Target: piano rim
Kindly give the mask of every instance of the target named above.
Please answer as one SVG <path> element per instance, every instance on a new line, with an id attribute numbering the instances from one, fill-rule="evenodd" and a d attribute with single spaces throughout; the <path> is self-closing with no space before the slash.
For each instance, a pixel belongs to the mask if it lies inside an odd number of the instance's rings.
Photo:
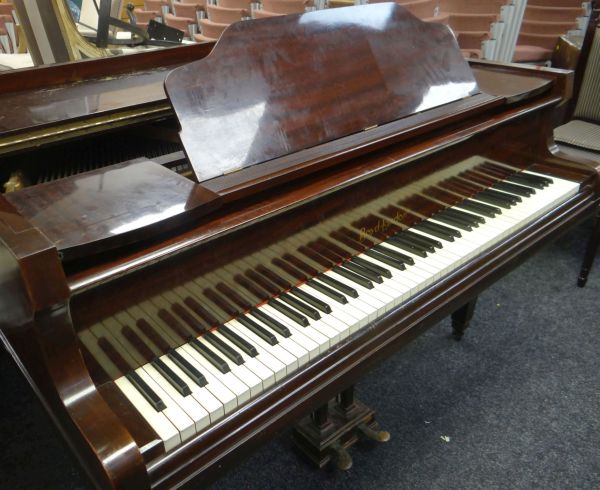
<path id="1" fill-rule="evenodd" d="M 473 261 L 462 266 L 346 339 L 322 355 L 305 369 L 296 372 L 172 451 L 146 465 L 152 489 L 177 488 L 193 483 L 213 481 L 228 463 L 234 464 L 240 451 L 247 451 L 270 439 L 279 431 L 289 426 L 291 421 L 302 416 L 360 378 L 365 371 L 394 353 L 471 299 L 534 253 L 540 243 L 550 241 L 593 213 L 600 202 L 600 197 L 594 195 L 593 188 L 586 186 L 581 192 L 566 201 L 549 213 L 529 223 L 514 235 L 487 250 Z"/>

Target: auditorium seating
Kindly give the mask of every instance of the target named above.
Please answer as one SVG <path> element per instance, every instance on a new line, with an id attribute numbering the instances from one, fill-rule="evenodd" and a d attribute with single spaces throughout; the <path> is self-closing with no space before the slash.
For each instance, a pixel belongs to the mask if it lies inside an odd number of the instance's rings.
<path id="1" fill-rule="evenodd" d="M 153 20 L 162 15 L 159 12 L 142 10 L 136 7 L 133 12 L 135 19 L 136 25 L 141 28 L 147 29 L 150 20 Z"/>
<path id="2" fill-rule="evenodd" d="M 215 5 L 207 5 L 207 11 L 208 19 L 215 23 L 228 25 L 234 22 L 240 21 L 243 18 L 249 16 L 249 12 L 245 9 L 241 8 L 228 8 Z"/>
<path id="3" fill-rule="evenodd" d="M 200 22 L 200 29 L 201 33 L 194 36 L 194 38 L 197 42 L 201 42 L 212 41 L 217 40 L 223 32 L 228 26 L 228 24 L 217 23 L 203 18 Z"/>
<path id="4" fill-rule="evenodd" d="M 190 37 L 189 26 L 196 24 L 196 19 L 189 18 L 185 17 L 179 17 L 172 14 L 166 14 L 164 17 L 164 21 L 167 26 L 173 27 L 180 30 L 184 32 L 184 37 Z"/>
<path id="5" fill-rule="evenodd" d="M 194 22 L 196 22 L 197 16 L 197 11 L 204 8 L 205 5 L 198 3 L 188 3 L 174 2 L 173 5 L 174 15 L 178 17 L 191 19 Z"/>
<path id="6" fill-rule="evenodd" d="M 287 14 L 300 13 L 305 12 L 305 8 L 306 4 L 305 0 L 263 0 L 263 10 L 271 13 L 283 15 Z"/>
<path id="7" fill-rule="evenodd" d="M 566 34 L 570 31 L 578 29 L 578 18 L 585 16 L 586 12 L 582 7 L 582 2 L 578 0 L 530 0 L 525 11 L 513 57 L 514 62 L 532 62 L 543 63 L 550 59 L 559 37 Z"/>

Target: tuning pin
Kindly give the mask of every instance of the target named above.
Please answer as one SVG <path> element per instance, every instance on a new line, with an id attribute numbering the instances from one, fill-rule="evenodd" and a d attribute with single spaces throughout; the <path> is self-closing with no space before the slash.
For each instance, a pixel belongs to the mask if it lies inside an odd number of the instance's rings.
<path id="1" fill-rule="evenodd" d="M 344 471 L 348 470 L 352 467 L 353 463 L 352 458 L 346 448 L 344 448 L 338 441 L 333 444 L 330 447 L 334 454 L 334 458 L 336 465 L 339 469 Z"/>
<path id="2" fill-rule="evenodd" d="M 359 425 L 358 424 L 357 428 L 364 436 L 371 440 L 378 442 L 386 442 L 390 440 L 390 433 L 386 431 L 379 431 L 372 428 L 363 423 Z"/>

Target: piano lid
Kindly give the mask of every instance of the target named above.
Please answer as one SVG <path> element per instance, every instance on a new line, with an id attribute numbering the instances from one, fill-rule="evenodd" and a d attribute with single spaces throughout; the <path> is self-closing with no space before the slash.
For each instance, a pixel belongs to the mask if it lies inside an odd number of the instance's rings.
<path id="1" fill-rule="evenodd" d="M 423 22 L 393 2 L 324 10 L 295 15 L 235 23 L 227 29 L 208 57 L 176 69 L 166 78 L 165 88 L 181 126 L 180 136 L 198 181 L 203 181 L 359 132 L 478 93 L 477 83 L 450 30 L 444 25 Z"/>

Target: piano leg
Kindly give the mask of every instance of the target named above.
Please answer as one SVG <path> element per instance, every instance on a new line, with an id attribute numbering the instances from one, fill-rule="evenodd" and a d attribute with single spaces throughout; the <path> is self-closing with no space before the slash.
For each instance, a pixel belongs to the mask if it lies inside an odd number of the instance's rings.
<path id="1" fill-rule="evenodd" d="M 476 297 L 470 301 L 454 312 L 451 317 L 452 319 L 452 328 L 453 330 L 452 335 L 455 340 L 459 341 L 463 336 L 464 332 L 468 327 L 471 320 L 473 316 L 476 304 L 477 298 Z"/>
<path id="2" fill-rule="evenodd" d="M 385 443 L 390 437 L 389 433 L 378 430 L 378 425 L 374 416 L 374 411 L 354 398 L 354 388 L 353 386 L 337 394 L 336 398 L 318 408 L 308 416 L 300 420 L 295 426 L 293 433 L 293 442 L 300 452 L 312 463 L 321 468 L 333 461 L 339 469 L 346 470 L 352 466 L 352 459 L 347 449 L 357 442 L 360 434 L 372 440 Z"/>
<path id="3" fill-rule="evenodd" d="M 591 237 L 588 242 L 577 284 L 580 287 L 584 287 L 586 283 L 590 271 L 597 251 L 600 245 L 600 207 L 599 207 L 596 215 L 595 222 Z"/>

